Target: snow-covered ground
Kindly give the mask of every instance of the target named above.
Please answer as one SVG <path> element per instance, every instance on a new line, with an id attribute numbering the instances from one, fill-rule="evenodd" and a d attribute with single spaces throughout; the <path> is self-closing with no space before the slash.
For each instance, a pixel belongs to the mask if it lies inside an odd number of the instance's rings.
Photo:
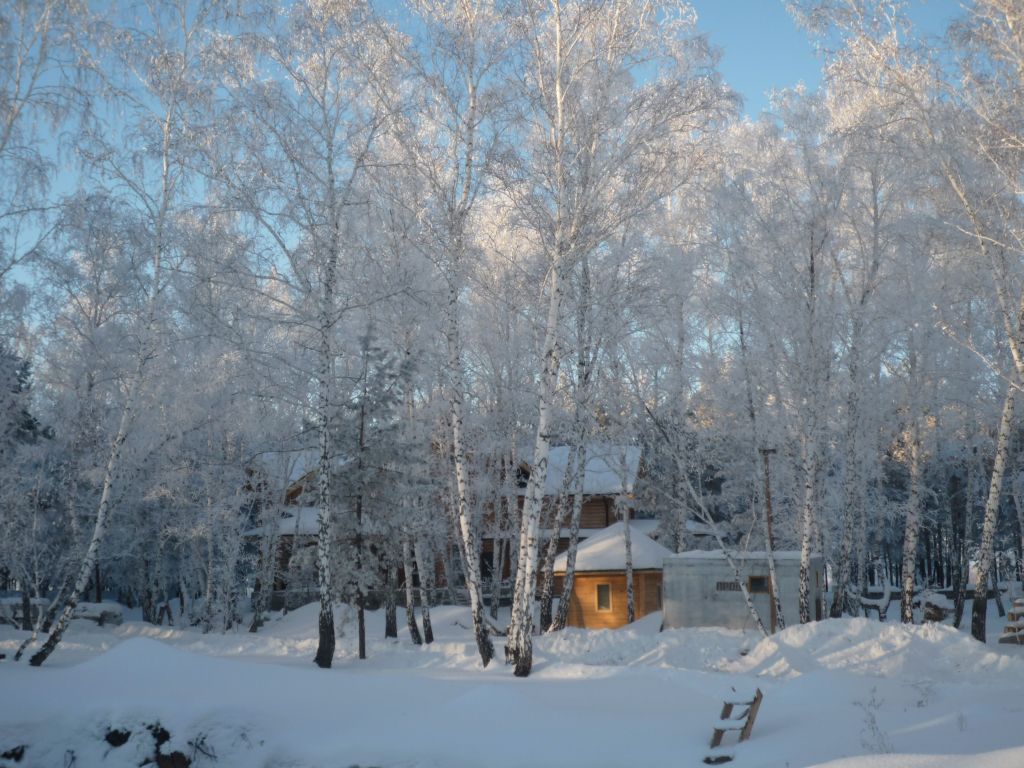
<path id="1" fill-rule="evenodd" d="M 160 727 L 169 736 L 160 753 L 181 752 L 195 766 L 381 766 L 465 768 L 689 766 L 701 764 L 723 697 L 761 687 L 765 697 L 751 740 L 731 748 L 737 768 L 827 765 L 831 768 L 1018 768 L 1024 765 L 1024 649 L 994 644 L 1001 626 L 993 611 L 987 648 L 947 625 L 914 627 L 852 618 L 793 627 L 765 641 L 739 631 L 682 629 L 658 633 L 660 615 L 651 615 L 630 628 L 612 631 L 570 630 L 537 640 L 534 674 L 517 680 L 499 660 L 482 670 L 470 637 L 467 609 L 434 609 L 435 644 L 413 648 L 402 626 L 399 641 L 383 640 L 383 615 L 369 614 L 370 660 L 355 659 L 354 624 L 346 624 L 334 668 L 314 668 L 316 611 L 309 606 L 272 621 L 260 633 L 204 634 L 192 629 L 159 628 L 132 621 L 105 629 L 80 620 L 41 670 L 9 660 L 25 633 L 0 628 L 0 714 L 0 766 L 136 766 L 153 757 Z"/>

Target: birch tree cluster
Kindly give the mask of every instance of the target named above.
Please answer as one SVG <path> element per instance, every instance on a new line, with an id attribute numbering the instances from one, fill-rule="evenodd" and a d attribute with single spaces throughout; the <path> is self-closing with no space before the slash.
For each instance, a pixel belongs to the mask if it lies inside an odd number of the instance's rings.
<path id="1" fill-rule="evenodd" d="M 530 675 L 534 634 L 564 627 L 582 507 L 582 472 L 568 469 L 557 499 L 545 493 L 551 447 L 567 445 L 572 469 L 591 443 L 641 447 L 642 472 L 633 498 L 617 502 L 618 514 L 657 518 L 659 539 L 673 549 L 800 550 L 802 608 L 789 624 L 816 618 L 808 595 L 812 552 L 829 562 L 829 616 L 862 615 L 896 592 L 902 621 L 915 622 L 924 590 L 945 590 L 983 641 L 989 588 L 1019 578 L 1024 560 L 1024 442 L 1015 403 L 1024 375 L 1024 12 L 1016 0 L 973 0 L 939 40 L 917 38 L 899 3 L 882 0 L 801 0 L 790 9 L 823 50 L 821 87 L 778 91 L 765 113 L 750 117 L 716 70 L 717 53 L 692 8 L 674 0 L 415 0 L 378 6 L 362 0 L 91 2 L 5 0 L 0 7 L 0 591 L 20 606 L 32 664 L 45 662 L 82 602 L 121 601 L 152 622 L 190 623 L 208 631 L 258 630 L 282 585 L 319 603 L 317 665 L 331 666 L 338 631 L 355 631 L 366 656 L 364 611 L 383 606 L 394 636 L 402 606 L 412 642 L 431 642 L 430 606 L 440 601 L 466 602 L 483 666 L 501 645 L 517 676 Z M 553 592 L 551 529 L 571 532 L 565 594 Z"/>

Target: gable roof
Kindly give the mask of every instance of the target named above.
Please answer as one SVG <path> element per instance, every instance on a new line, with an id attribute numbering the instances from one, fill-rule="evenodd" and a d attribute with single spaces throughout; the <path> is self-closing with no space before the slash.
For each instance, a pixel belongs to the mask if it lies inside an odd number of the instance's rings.
<path id="1" fill-rule="evenodd" d="M 318 507 L 304 507 L 292 506 L 284 509 L 277 525 L 277 535 L 281 536 L 304 535 L 318 535 L 319 529 Z M 249 529 L 242 534 L 243 537 L 255 537 L 266 536 L 271 532 L 273 524 Z"/>
<path id="2" fill-rule="evenodd" d="M 595 571 L 616 571 L 625 569 L 625 538 L 624 523 L 620 521 L 581 542 L 578 547 L 575 570 L 580 572 Z M 631 545 L 633 570 L 662 570 L 665 557 L 673 555 L 672 551 L 655 542 L 631 524 Z M 568 554 L 564 552 L 556 557 L 554 565 L 555 572 L 565 572 Z"/>
<path id="3" fill-rule="evenodd" d="M 276 487 L 288 488 L 319 469 L 320 451 L 314 447 L 305 449 L 274 451 L 261 454 L 258 460 L 263 469 L 272 480 Z M 337 471 L 344 467 L 351 460 L 347 457 L 342 455 L 336 455 L 332 457 L 333 468 Z"/>
<path id="4" fill-rule="evenodd" d="M 639 469 L 641 451 L 639 446 L 592 443 L 585 447 L 583 495 L 605 495 L 632 494 Z M 570 446 L 552 446 L 549 450 L 548 467 L 544 493 L 550 497 L 560 493 L 569 464 Z M 525 488 L 521 488 L 520 495 L 525 494 Z"/>

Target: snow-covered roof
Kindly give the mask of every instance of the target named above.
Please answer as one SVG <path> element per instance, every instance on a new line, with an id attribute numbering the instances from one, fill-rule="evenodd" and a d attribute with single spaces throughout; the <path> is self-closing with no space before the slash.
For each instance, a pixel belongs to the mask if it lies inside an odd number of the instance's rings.
<path id="1" fill-rule="evenodd" d="M 575 570 L 583 572 L 590 571 L 616 571 L 626 568 L 624 523 L 619 521 L 581 542 L 578 547 Z M 672 551 L 655 542 L 631 524 L 631 550 L 634 570 L 661 570 L 665 557 L 673 555 Z M 567 553 L 562 553 L 555 559 L 554 568 L 555 572 L 566 571 Z"/>
<path id="2" fill-rule="evenodd" d="M 631 532 L 638 531 L 649 537 L 653 538 L 659 527 L 660 521 L 656 519 L 643 518 L 639 519 L 630 519 Z"/>
<path id="3" fill-rule="evenodd" d="M 705 523 L 690 519 L 685 521 L 685 528 L 688 533 L 698 536 L 713 536 L 713 530 L 711 526 Z"/>
<path id="4" fill-rule="evenodd" d="M 320 456 L 319 450 L 311 449 L 307 449 L 293 454 L 287 478 L 289 485 L 299 480 L 314 470 L 318 468 Z"/>
<path id="5" fill-rule="evenodd" d="M 632 494 L 639 467 L 641 449 L 637 446 L 593 443 L 587 445 L 585 451 L 586 457 L 584 465 L 583 494 L 588 495 L 613 495 L 621 493 Z M 552 446 L 549 451 L 548 466 L 545 488 L 545 495 L 557 495 L 561 490 L 569 462 L 570 446 Z M 525 489 L 521 489 L 520 493 L 525 495 Z"/>
<path id="6" fill-rule="evenodd" d="M 262 454 L 259 460 L 270 477 L 282 487 L 287 488 L 310 473 L 318 468 L 320 455 L 319 449 L 309 448 L 290 451 L 278 451 Z M 346 456 L 335 456 L 332 460 L 335 470 L 342 468 L 350 460 Z"/>
<path id="7" fill-rule="evenodd" d="M 633 532 L 639 532 L 654 538 L 660 524 L 660 520 L 654 519 L 640 518 L 642 519 L 631 519 L 630 525 Z M 607 525 L 598 527 L 580 527 L 578 536 L 581 541 L 607 530 Z M 484 538 L 502 538 L 510 535 L 508 531 L 501 530 L 492 525 L 485 528 L 483 532 Z M 568 539 L 571 535 L 571 529 L 565 526 L 558 529 L 557 534 L 559 538 Z M 547 539 L 554 533 L 554 529 L 546 528 L 540 530 L 540 536 Z"/>
<path id="8" fill-rule="evenodd" d="M 657 519 L 630 519 L 631 532 L 638 532 L 654 538 L 660 523 Z M 579 532 L 580 540 L 586 539 L 607 530 L 607 526 L 591 527 L 592 528 L 580 527 Z M 571 537 L 571 528 L 563 527 L 557 530 L 559 538 L 566 539 Z M 550 537 L 554 529 L 541 529 L 542 538 Z M 496 537 L 496 533 L 491 529 L 485 536 Z"/>
<path id="9" fill-rule="evenodd" d="M 724 560 L 725 556 L 723 551 L 719 549 L 705 551 L 693 550 L 670 555 L 675 558 L 686 560 Z M 744 552 L 729 552 L 733 560 L 766 560 L 768 554 L 764 551 L 746 551 Z M 780 561 L 799 561 L 801 554 L 799 550 L 779 550 L 773 552 L 774 559 Z M 812 559 L 822 557 L 817 552 L 810 555 Z"/>
<path id="10" fill-rule="evenodd" d="M 279 534 L 286 534 L 313 535 L 319 532 L 318 516 L 319 510 L 315 507 L 298 507 L 279 521 L 278 528 Z"/>
<path id="11" fill-rule="evenodd" d="M 277 535 L 316 535 L 319 529 L 318 522 L 318 509 L 314 507 L 289 507 L 286 514 L 278 520 Z M 264 536 L 267 532 L 267 526 L 254 528 L 244 532 L 243 536 L 249 537 Z"/>

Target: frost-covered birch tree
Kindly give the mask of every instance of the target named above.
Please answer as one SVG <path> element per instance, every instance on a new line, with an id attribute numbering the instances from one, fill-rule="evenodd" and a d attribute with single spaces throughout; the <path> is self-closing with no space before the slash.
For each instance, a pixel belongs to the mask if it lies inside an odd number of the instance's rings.
<path id="1" fill-rule="evenodd" d="M 466 402 L 471 393 L 465 370 L 463 303 L 467 277 L 479 257 L 474 230 L 480 198 L 484 195 L 500 151 L 507 113 L 504 95 L 510 55 L 510 18 L 506 7 L 490 0 L 452 4 L 427 0 L 412 5 L 420 30 L 406 56 L 415 118 L 406 126 L 402 144 L 427 193 L 420 203 L 424 223 L 421 249 L 436 265 L 445 293 L 440 299 L 446 355 L 445 372 L 454 490 L 454 514 L 473 622 L 473 632 L 482 664 L 487 666 L 493 655 L 493 646 L 484 620 L 477 532 L 474 517 L 466 433 Z"/>
<path id="2" fill-rule="evenodd" d="M 176 266 L 181 253 L 174 234 L 194 175 L 188 161 L 195 151 L 185 139 L 194 126 L 208 84 L 203 81 L 206 71 L 201 65 L 210 42 L 205 33 L 220 12 L 217 3 L 185 3 L 141 10 L 146 19 L 129 13 L 92 22 L 95 32 L 81 52 L 93 77 L 97 78 L 103 98 L 127 116 L 117 127 L 107 123 L 90 123 L 81 137 L 81 153 L 98 182 L 109 186 L 134 212 L 139 253 L 138 278 L 145 285 L 138 313 L 132 320 L 133 344 L 131 364 L 119 373 L 119 415 L 104 463 L 92 533 L 59 619 L 45 643 L 29 660 L 33 666 L 41 665 L 57 646 L 90 579 L 110 520 L 115 481 L 121 466 L 122 452 L 137 417 L 136 409 L 148 380 L 152 362 L 168 345 L 167 337 L 159 332 L 164 310 L 162 302 L 168 271 Z"/>
<path id="3" fill-rule="evenodd" d="M 74 52 L 69 40 L 79 20 L 71 4 L 58 0 L 15 0 L 0 7 L 0 339 L 9 340 L 26 307 L 29 295 L 16 268 L 25 266 L 51 232 L 56 207 L 50 186 L 56 166 L 54 156 L 63 122 L 76 104 L 79 111 L 88 104 L 88 93 L 73 90 Z"/>
<path id="4" fill-rule="evenodd" d="M 361 2 L 334 4 L 309 2 L 292 5 L 282 14 L 269 4 L 254 15 L 252 28 L 226 45 L 225 105 L 222 128 L 233 139 L 226 148 L 217 134 L 211 134 L 210 153 L 215 159 L 214 176 L 222 187 L 225 204 L 246 218 L 261 244 L 256 266 L 264 291 L 277 297 L 281 321 L 306 331 L 302 342 L 309 354 L 308 385 L 319 456 L 316 476 L 318 521 L 316 566 L 320 604 L 317 666 L 331 667 L 335 644 L 331 561 L 334 447 L 332 412 L 336 406 L 335 375 L 340 348 L 337 337 L 347 309 L 366 302 L 342 271 L 358 249 L 352 247 L 354 210 L 367 204 L 360 190 L 380 136 L 384 134 L 393 111 L 387 83 L 392 52 L 384 37 L 388 28 L 377 23 L 370 8 Z"/>
<path id="5" fill-rule="evenodd" d="M 727 107 L 729 98 L 714 76 L 712 61 L 700 38 L 692 37 L 693 15 L 686 6 L 648 2 L 524 2 L 522 29 L 526 59 L 520 97 L 525 107 L 523 151 L 518 161 L 505 171 L 505 191 L 543 258 L 546 273 L 540 286 L 545 306 L 537 381 L 538 415 L 522 518 L 512 616 L 505 656 L 518 676 L 527 676 L 532 666 L 532 629 L 541 513 L 562 351 L 559 347 L 563 299 L 568 275 L 581 258 L 688 181 L 703 133 Z"/>
<path id="6" fill-rule="evenodd" d="M 867 52 L 884 77 L 875 87 L 892 92 L 902 102 L 928 166 L 956 207 L 942 207 L 950 229 L 965 236 L 972 247 L 974 265 L 989 276 L 997 323 L 1010 360 L 990 359 L 975 338 L 964 338 L 960 329 L 944 321 L 946 330 L 983 356 L 992 370 L 1001 372 L 1005 397 L 998 427 L 978 559 L 981 576 L 973 602 L 972 635 L 984 640 L 988 571 L 992 561 L 992 546 L 999 508 L 1016 390 L 1024 369 L 1021 364 L 1022 327 L 1019 314 L 1024 298 L 1016 257 L 1022 252 L 1020 197 L 1023 156 L 1021 149 L 1021 99 L 1016 85 L 1024 64 L 1020 7 L 1005 0 L 981 0 L 946 37 L 956 59 L 955 83 L 943 61 L 944 52 L 922 46 L 912 47 L 900 36 L 901 12 L 895 3 L 862 1 L 845 4 L 811 3 L 810 21 L 834 26 L 846 36 L 846 46 Z"/>
<path id="7" fill-rule="evenodd" d="M 877 370 L 885 350 L 886 328 L 894 323 L 887 318 L 895 310 L 885 289 L 896 265 L 913 258 L 907 244 L 914 241 L 929 242 L 928 235 L 911 203 L 919 198 L 928 174 L 916 170 L 924 167 L 911 131 L 906 130 L 907 110 L 898 95 L 880 87 L 886 76 L 869 53 L 856 45 L 842 50 L 826 68 L 828 129 L 834 137 L 838 162 L 843 164 L 845 192 L 838 218 L 843 247 L 833 250 L 834 265 L 843 304 L 838 332 L 842 343 L 845 393 L 842 459 L 843 463 L 841 526 L 830 616 L 838 617 L 845 609 L 857 614 L 857 602 L 850 593 L 855 553 L 855 528 L 865 525 L 869 464 L 875 460 L 866 410 L 871 410 L 871 370 Z M 914 290 L 931 298 L 934 292 L 919 284 Z M 931 314 L 925 304 L 924 316 Z"/>
<path id="8" fill-rule="evenodd" d="M 1002 487 L 1007 464 L 1015 401 L 1024 380 L 1024 280 L 1019 269 L 1024 250 L 1024 212 L 1021 201 L 1024 185 L 1024 99 L 1018 86 L 1024 67 L 1024 9 L 1009 0 L 980 0 L 955 33 L 962 46 L 958 50 L 964 107 L 974 119 L 971 151 L 978 158 L 986 184 L 979 190 L 962 177 L 965 164 L 947 161 L 943 164 L 944 175 L 967 217 L 966 230 L 991 274 L 999 320 L 1010 358 L 1009 371 L 1004 376 L 1006 393 L 998 428 L 993 467 L 985 507 L 978 557 L 978 579 L 972 607 L 972 636 L 985 642 L 989 574 L 992 566 L 995 531 L 1002 499 Z"/>

